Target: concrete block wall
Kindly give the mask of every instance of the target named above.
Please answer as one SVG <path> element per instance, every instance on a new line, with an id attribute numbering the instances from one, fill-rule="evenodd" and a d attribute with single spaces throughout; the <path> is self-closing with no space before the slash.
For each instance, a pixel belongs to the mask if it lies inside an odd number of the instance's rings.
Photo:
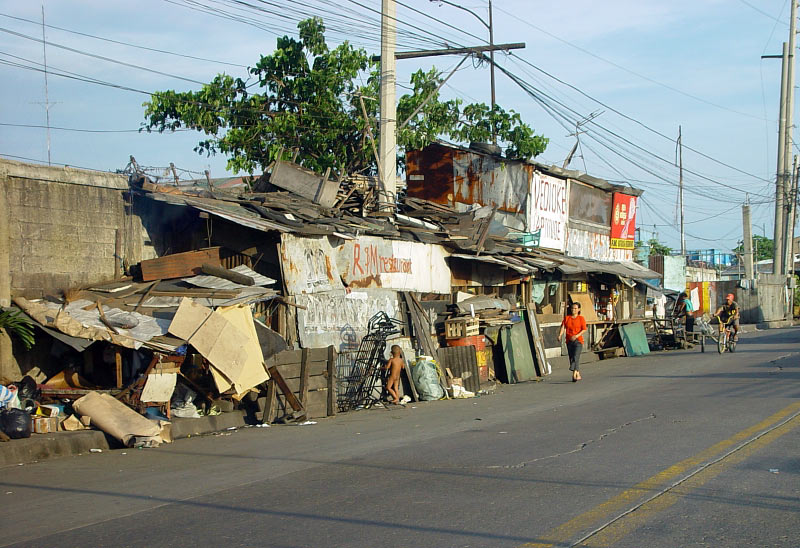
<path id="1" fill-rule="evenodd" d="M 0 254 L 4 253 L 2 239 L 6 238 L 7 271 L 3 272 L 4 262 L 0 256 L 0 291 L 5 277 L 12 298 L 18 296 L 36 298 L 81 285 L 112 279 L 118 274 L 115 259 L 116 238 L 119 230 L 122 241 L 122 256 L 131 264 L 141 260 L 143 232 L 140 220 L 126 211 L 123 192 L 128 189 L 127 176 L 112 173 L 81 170 L 68 167 L 50 167 L 0 159 L 0 191 L 5 197 L 0 203 L 5 209 L 0 214 L 6 217 L 6 235 L 0 229 Z"/>

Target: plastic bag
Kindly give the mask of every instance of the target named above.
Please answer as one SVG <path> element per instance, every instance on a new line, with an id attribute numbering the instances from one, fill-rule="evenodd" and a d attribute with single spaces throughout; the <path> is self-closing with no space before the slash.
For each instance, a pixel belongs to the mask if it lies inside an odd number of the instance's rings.
<path id="1" fill-rule="evenodd" d="M 31 436 L 32 426 L 31 415 L 26 411 L 19 409 L 2 409 L 0 412 L 0 429 L 8 436 L 13 439 L 29 438 Z"/>
<path id="2" fill-rule="evenodd" d="M 420 357 L 411 367 L 411 376 L 421 400 L 424 401 L 438 400 L 444 397 L 444 392 L 439 383 L 439 378 L 435 361 L 427 357 Z"/>
<path id="3" fill-rule="evenodd" d="M 20 408 L 20 403 L 17 394 L 17 387 L 13 384 L 8 387 L 0 385 L 0 408 Z"/>

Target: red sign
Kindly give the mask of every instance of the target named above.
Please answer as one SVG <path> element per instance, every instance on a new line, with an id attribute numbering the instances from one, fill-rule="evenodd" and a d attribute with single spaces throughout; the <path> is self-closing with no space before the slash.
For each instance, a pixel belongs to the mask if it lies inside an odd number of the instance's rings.
<path id="1" fill-rule="evenodd" d="M 614 193 L 610 235 L 610 247 L 621 249 L 634 249 L 635 222 L 636 206 L 637 197 L 625 194 L 618 193 Z"/>

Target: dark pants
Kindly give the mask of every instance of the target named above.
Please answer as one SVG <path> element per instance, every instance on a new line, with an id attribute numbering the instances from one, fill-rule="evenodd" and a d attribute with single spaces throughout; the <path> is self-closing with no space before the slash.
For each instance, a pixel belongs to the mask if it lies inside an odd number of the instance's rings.
<path id="1" fill-rule="evenodd" d="M 579 365 L 581 352 L 583 347 L 581 342 L 577 341 L 571 341 L 567 343 L 567 348 L 569 357 L 570 367 L 569 366 L 570 371 L 579 371 Z"/>

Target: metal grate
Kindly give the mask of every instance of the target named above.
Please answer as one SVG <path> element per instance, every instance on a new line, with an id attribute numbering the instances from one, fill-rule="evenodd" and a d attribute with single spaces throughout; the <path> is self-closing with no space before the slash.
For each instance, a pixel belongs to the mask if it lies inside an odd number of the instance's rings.
<path id="1" fill-rule="evenodd" d="M 380 399 L 380 391 L 377 387 L 384 359 L 384 352 L 388 336 L 399 333 L 403 324 L 399 321 L 388 317 L 386 313 L 382 311 L 375 314 L 368 322 L 368 333 L 362 339 L 358 350 L 350 352 L 340 352 L 337 361 L 337 407 L 340 412 L 369 407 Z"/>

